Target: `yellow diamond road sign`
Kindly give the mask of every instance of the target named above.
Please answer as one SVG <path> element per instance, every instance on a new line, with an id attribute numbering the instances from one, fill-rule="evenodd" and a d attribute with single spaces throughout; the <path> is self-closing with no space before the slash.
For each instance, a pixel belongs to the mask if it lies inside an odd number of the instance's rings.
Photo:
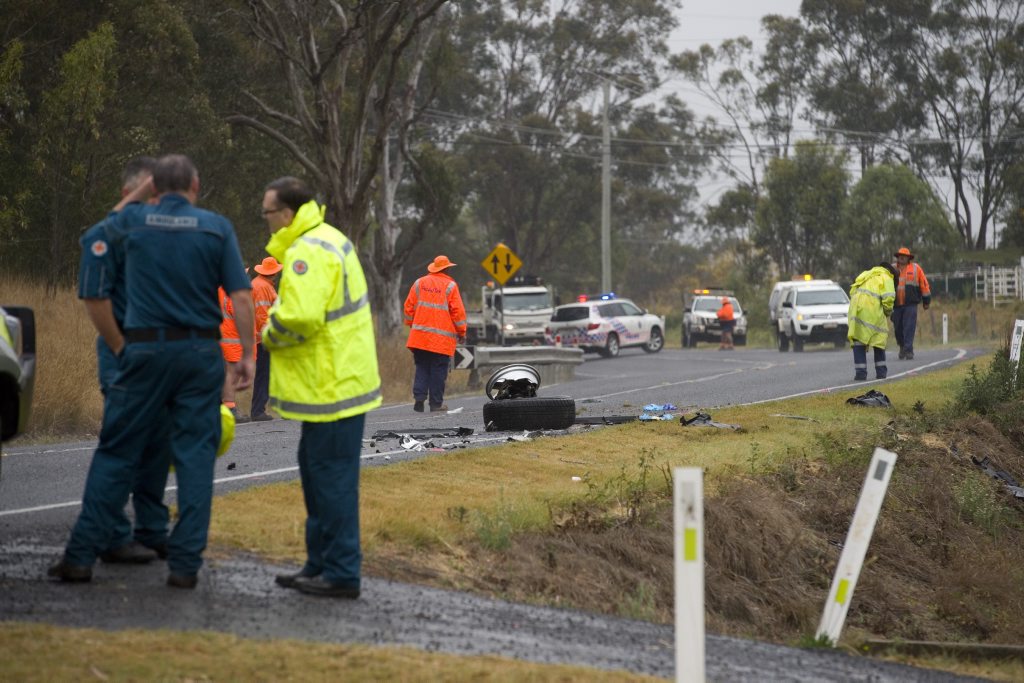
<path id="1" fill-rule="evenodd" d="M 514 275 L 522 265 L 522 262 L 515 253 L 510 250 L 505 244 L 499 243 L 487 256 L 482 262 L 481 265 L 499 284 L 504 285 L 506 281 Z"/>

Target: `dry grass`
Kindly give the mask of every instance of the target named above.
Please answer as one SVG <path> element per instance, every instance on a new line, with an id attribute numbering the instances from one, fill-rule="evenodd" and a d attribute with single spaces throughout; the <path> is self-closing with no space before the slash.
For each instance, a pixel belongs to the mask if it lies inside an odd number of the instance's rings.
<path id="1" fill-rule="evenodd" d="M 574 681 L 653 681 L 661 679 L 618 671 L 605 671 L 576 666 L 535 664 L 494 656 L 467 657 L 425 652 L 410 647 L 375 647 L 364 645 L 336 645 L 285 640 L 255 640 L 217 633 L 126 630 L 114 632 L 11 623 L 0 624 L 0 657 L 3 680 L 33 682 L 84 680 L 143 681 L 325 681 L 332 680 L 421 682 L 446 681 L 531 681 L 559 683 Z"/>
<path id="2" fill-rule="evenodd" d="M 93 436 L 98 433 L 102 416 L 102 397 L 98 388 L 95 349 L 96 334 L 74 289 L 62 287 L 54 297 L 48 297 L 41 285 L 0 277 L 0 303 L 29 306 L 35 310 L 37 329 L 37 373 L 33 411 L 28 432 L 23 438 L 28 441 L 46 441 L 60 438 Z M 414 366 L 403 337 L 378 340 L 378 354 L 384 399 L 388 403 L 412 402 L 411 388 Z M 454 371 L 449 382 L 449 391 L 453 395 L 467 391 L 468 371 Z M 237 401 L 243 412 L 247 414 L 251 401 L 251 391 L 239 392 Z"/>

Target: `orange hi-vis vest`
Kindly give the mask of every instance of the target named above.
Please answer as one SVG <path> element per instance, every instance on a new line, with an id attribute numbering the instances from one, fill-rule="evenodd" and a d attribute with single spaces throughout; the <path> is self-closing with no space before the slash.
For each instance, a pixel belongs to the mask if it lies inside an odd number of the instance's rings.
<path id="1" fill-rule="evenodd" d="M 735 320 L 734 311 L 731 302 L 728 302 L 723 304 L 721 308 L 717 312 L 717 317 L 720 321 L 727 322 Z"/>
<path id="2" fill-rule="evenodd" d="M 900 270 L 896 291 L 895 306 L 914 305 L 922 302 L 929 303 L 931 296 L 929 283 L 922 268 L 913 261 Z"/>
<path id="3" fill-rule="evenodd" d="M 255 322 L 257 334 L 257 344 L 261 342 L 261 334 L 269 319 L 269 311 L 271 307 L 277 299 L 277 293 L 270 278 L 258 274 L 252 281 L 252 294 L 254 302 Z"/>
<path id="4" fill-rule="evenodd" d="M 412 285 L 404 305 L 404 323 L 412 328 L 406 346 L 411 349 L 419 349 L 449 356 L 454 356 L 458 338 L 466 336 L 467 326 L 465 309 L 457 283 L 447 274 L 442 272 L 423 276 Z"/>
<path id="5" fill-rule="evenodd" d="M 222 321 L 220 328 L 222 353 L 227 362 L 237 362 L 241 360 L 242 354 L 242 349 L 240 336 L 236 326 L 233 306 L 230 296 L 220 287 L 218 293 L 222 316 Z M 256 332 L 254 328 L 253 333 L 256 339 Z M 255 343 L 253 349 L 255 357 Z"/>

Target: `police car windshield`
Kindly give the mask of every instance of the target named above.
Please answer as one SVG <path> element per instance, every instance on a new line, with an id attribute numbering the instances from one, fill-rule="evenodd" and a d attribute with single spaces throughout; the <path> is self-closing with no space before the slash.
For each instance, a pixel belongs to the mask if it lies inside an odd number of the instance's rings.
<path id="1" fill-rule="evenodd" d="M 525 293 L 505 294 L 505 311 L 535 311 L 551 307 L 550 296 L 548 292 L 539 292 L 535 293 Z M 501 295 L 495 295 L 496 306 L 501 307 Z"/>
<path id="2" fill-rule="evenodd" d="M 836 289 L 809 291 L 798 291 L 796 295 L 795 305 L 802 306 L 848 304 L 849 301 L 844 291 L 838 288 Z"/>
<path id="3" fill-rule="evenodd" d="M 722 305 L 720 297 L 703 297 L 696 300 L 695 310 L 705 312 L 716 312 L 720 309 Z M 730 301 L 734 309 L 734 314 L 738 315 L 741 311 L 738 302 L 735 298 L 730 297 Z"/>
<path id="4" fill-rule="evenodd" d="M 590 305 L 581 305 L 579 306 L 570 306 L 557 309 L 552 316 L 551 320 L 555 322 L 564 322 L 588 319 L 590 315 Z"/>

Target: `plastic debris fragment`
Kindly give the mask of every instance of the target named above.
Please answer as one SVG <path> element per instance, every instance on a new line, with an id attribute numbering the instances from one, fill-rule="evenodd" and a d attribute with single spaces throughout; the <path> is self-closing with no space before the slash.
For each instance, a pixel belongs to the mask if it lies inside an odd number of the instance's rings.
<path id="1" fill-rule="evenodd" d="M 718 428 L 734 430 L 739 430 L 741 426 L 737 425 L 717 422 L 712 419 L 710 414 L 699 410 L 692 418 L 688 418 L 684 415 L 679 422 L 684 426 L 708 426 Z"/>
<path id="2" fill-rule="evenodd" d="M 873 389 L 859 396 L 847 399 L 847 404 L 873 407 L 892 408 L 891 402 L 886 395 L 879 391 Z"/>

